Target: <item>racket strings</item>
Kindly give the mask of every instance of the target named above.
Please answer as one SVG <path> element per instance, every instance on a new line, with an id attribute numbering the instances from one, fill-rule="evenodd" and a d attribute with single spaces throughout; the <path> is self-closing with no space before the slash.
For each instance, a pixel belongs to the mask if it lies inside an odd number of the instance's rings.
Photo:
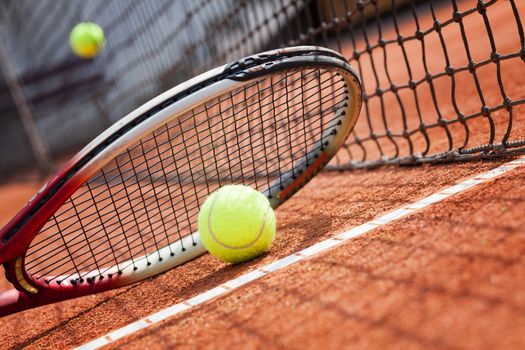
<path id="1" fill-rule="evenodd" d="M 129 181 L 136 177 L 135 173 L 131 170 L 134 168 L 130 168 L 129 170 L 123 171 L 121 175 L 126 174 L 126 177 L 123 176 L 115 175 L 109 180 L 113 182 L 113 185 L 118 185 Z M 151 182 L 162 180 L 162 178 L 156 177 L 146 173 L 146 170 L 143 170 L 136 173 L 139 175 L 141 175 L 140 182 L 144 182 L 151 178 Z M 62 215 L 63 220 L 67 220 L 72 217 L 77 217 L 71 208 L 69 215 L 71 216 L 67 217 L 65 211 Z M 259 145 L 262 138 L 264 138 L 264 133 L 261 133 L 255 140 Z M 162 165 L 161 170 L 168 164 L 159 164 L 163 161 L 161 157 L 160 160 L 152 166 Z M 85 197 L 87 190 L 77 195 L 73 199 Z M 260 157 L 256 159 L 263 164 L 267 163 L 265 157 Z M 306 119 L 301 117 L 297 117 L 293 122 L 297 122 L 298 120 L 302 119 L 306 126 Z M 218 161 L 225 160 L 223 159 L 229 156 L 227 154 L 222 157 L 216 157 Z M 320 103 L 313 103 L 310 109 L 314 109 Z M 344 92 L 340 92 L 342 93 L 335 95 L 336 98 L 343 97 Z M 137 165 L 138 168 L 143 168 L 144 162 L 142 162 Z M 88 198 L 84 201 L 90 201 L 92 196 L 88 196 Z M 307 115 L 314 111 L 313 110 L 309 110 L 306 114 Z M 241 148 L 248 148 L 250 145 L 245 145 Z M 101 183 L 105 186 L 108 180 Z M 168 181 L 178 180 L 176 179 L 170 178 Z M 89 180 L 90 185 L 95 181 Z M 277 121 L 282 122 L 285 117 Z M 305 130 L 303 130 L 304 137 L 306 137 Z M 94 190 L 90 187 L 89 190 L 91 192 Z M 138 160 L 139 155 L 134 157 Z M 206 143 L 203 147 L 209 146 Z M 182 181 L 179 177 L 178 182 Z M 339 107 L 334 105 L 333 108 Z M 79 204 L 83 204 L 82 200 Z M 159 152 L 158 147 L 157 148 L 157 152 Z M 158 154 L 159 157 L 163 155 Z M 156 140 L 157 136 L 153 139 Z M 113 204 L 109 203 L 108 206 Z M 246 125 L 242 125 L 243 128 Z M 118 181 L 119 178 L 122 181 Z M 116 198 L 117 201 L 120 198 Z M 95 213 L 91 214 L 95 216 Z M 264 142 L 261 144 L 265 144 Z M 162 152 L 165 153 L 165 151 Z"/>
<path id="2" fill-rule="evenodd" d="M 150 226 L 151 226 L 151 225 L 150 224 Z"/>
<path id="3" fill-rule="evenodd" d="M 167 197 L 171 200 L 174 199 L 167 193 L 161 196 L 160 194 L 167 191 L 166 190 L 169 186 L 168 182 L 171 182 L 173 179 L 167 177 L 164 168 L 167 165 L 165 164 L 161 167 L 162 173 L 162 177 L 156 177 L 150 171 L 147 177 L 145 176 L 141 179 L 141 183 L 149 179 L 151 180 L 151 183 L 164 179 L 165 185 L 166 183 L 166 188 L 161 189 L 155 196 L 157 199 L 161 199 Z M 267 164 L 272 161 L 272 157 L 267 157 L 262 156 L 258 157 L 252 157 L 252 161 L 258 162 L 261 161 L 263 164 Z M 73 217 L 77 217 L 76 213 L 71 209 L 67 212 L 69 215 L 64 217 L 61 221 L 68 220 Z M 109 192 L 111 194 L 115 201 L 117 201 L 124 198 L 124 196 L 117 197 L 117 193 L 113 193 Z M 95 217 L 97 213 L 93 212 L 84 218 L 86 219 L 91 216 L 91 217 Z M 131 179 L 131 175 L 129 177 L 116 184 L 124 183 Z M 91 186 L 87 186 L 91 194 L 90 198 L 94 196 L 92 194 L 93 192 Z M 114 206 L 114 201 L 107 203 L 106 207 L 110 206 Z M 261 137 L 252 140 L 257 142 L 261 141 Z M 80 201 L 80 204 L 85 204 L 85 202 L 92 199 L 87 199 L 89 200 Z M 225 157 L 216 157 L 220 162 Z M 208 180 L 212 179 L 216 181 L 216 178 L 210 178 L 208 175 Z M 201 180 L 202 176 L 193 179 Z M 328 125 L 328 127 L 332 127 L 336 125 Z M 65 211 L 62 216 L 63 216 L 67 213 Z M 137 188 L 134 192 L 138 192 Z M 98 205 L 95 201 L 94 205 Z M 255 148 L 254 151 L 258 151 Z M 263 160 L 267 160 L 264 163 Z M 271 173 L 268 170 L 267 173 Z M 89 181 L 88 184 L 92 184 Z M 133 193 L 129 193 L 130 196 Z M 100 209 L 106 209 L 105 207 Z M 50 230 L 50 227 L 46 228 Z M 306 126 L 306 121 L 304 123 Z M 64 228 L 68 229 L 69 227 Z M 296 135 L 299 137 L 300 135 Z"/>
<path id="4" fill-rule="evenodd" d="M 76 249 L 71 251 L 71 255 L 77 256 L 77 260 L 84 256 L 84 260 L 80 261 L 79 264 L 83 264 L 86 260 L 90 258 L 90 251 L 86 251 L 80 255 L 76 253 L 84 249 L 84 242 L 76 238 L 82 236 L 82 232 L 79 232 L 77 237 L 73 237 L 71 241 L 77 241 L 69 245 L 71 250 L 74 246 Z M 134 246 L 129 243 L 129 241 L 135 238 L 140 238 L 138 231 L 136 232 L 138 233 L 129 235 L 130 234 L 123 235 L 120 241 L 113 240 L 114 237 L 110 237 L 114 243 L 111 246 L 113 251 L 113 246 L 117 247 L 125 243 L 125 247 L 131 248 L 134 250 L 142 245 L 139 244 Z M 129 219 L 127 221 L 119 219 L 114 221 L 112 224 L 106 225 L 106 229 L 110 226 L 118 226 L 122 223 L 126 225 L 134 222 L 134 218 L 128 215 Z M 104 236 L 98 238 L 92 239 L 92 244 L 97 243 L 98 245 L 94 248 L 97 249 L 104 243 L 105 238 L 107 241 L 109 235 L 105 232 Z M 165 218 L 154 221 L 149 221 L 150 226 L 160 222 L 164 223 L 167 221 L 172 221 L 165 217 Z M 136 222 L 140 226 L 149 222 L 145 218 Z M 149 231 L 154 232 L 161 226 L 157 225 Z M 240 180 L 242 176 L 238 176 L 232 180 L 235 181 Z M 26 266 L 30 268 L 34 263 L 28 263 Z M 41 274 L 42 270 L 33 272 L 37 274 Z M 53 267 L 58 267 L 63 265 L 57 265 L 55 262 Z M 174 225 L 167 227 L 167 230 L 171 229 Z M 50 255 L 54 252 L 49 252 L 44 255 Z M 137 213 L 142 215 L 142 209 Z M 104 226 L 99 231 L 105 231 Z M 96 236 L 99 232 L 92 232 Z M 49 268 L 49 266 L 42 266 L 45 268 Z M 54 240 L 62 239 L 59 237 Z M 192 210 L 197 208 L 188 208 Z M 104 265 L 101 261 L 100 265 Z M 121 253 L 118 257 L 122 255 Z M 178 230 L 179 234 L 180 230 Z"/>
<path id="5" fill-rule="evenodd" d="M 157 229 L 161 229 L 163 225 L 166 233 L 175 226 L 174 225 L 168 226 L 165 223 L 173 221 L 177 224 L 176 216 L 173 214 L 173 219 L 166 217 L 160 218 L 156 220 L 149 220 L 145 218 L 136 220 L 132 215 L 128 215 L 128 219 L 124 220 L 116 218 L 113 223 L 104 225 L 97 231 L 92 232 L 96 237 L 98 233 L 102 232 L 104 235 L 97 238 L 91 239 L 92 245 L 96 243 L 97 245 L 93 249 L 97 249 L 111 238 L 112 243 L 111 248 L 114 257 L 114 247 L 117 247 L 121 244 L 125 244 L 125 247 L 134 249 L 141 246 L 140 245 L 134 246 L 129 243 L 129 241 L 135 238 L 141 238 L 138 231 L 134 234 L 126 234 L 119 240 L 107 233 L 107 229 L 111 226 L 122 226 L 122 224 L 127 225 L 134 222 L 139 226 L 150 223 L 148 225 L 153 228 L 149 232 L 156 232 Z M 83 257 L 89 259 L 91 254 L 91 250 L 78 254 L 79 251 L 84 249 L 84 241 L 76 239 L 83 235 L 83 231 L 77 231 L 78 235 L 70 240 L 76 243 L 69 244 L 70 254 L 76 256 L 77 260 Z M 138 214 L 143 214 L 144 212 L 142 208 L 134 212 Z M 31 262 L 25 265 L 30 269 L 35 263 Z M 50 252 L 44 254 L 41 258 L 53 254 L 51 250 Z M 61 236 L 48 243 L 54 243 L 54 241 L 63 239 Z M 239 176 L 233 179 L 235 181 L 240 180 L 242 176 Z M 43 271 L 40 270 L 38 271 L 34 271 L 34 273 L 39 274 Z M 82 264 L 87 260 L 83 260 L 78 263 Z M 195 209 L 194 206 L 188 209 Z M 160 204 L 162 205 L 170 199 Z M 44 265 L 43 268 L 50 267 Z M 180 230 L 176 230 L 178 231 L 180 236 Z M 159 225 L 154 225 L 159 223 Z"/>
<path id="6" fill-rule="evenodd" d="M 218 127 L 217 123 L 222 123 L 221 128 L 231 127 L 234 124 L 225 125 L 223 118 L 218 118 L 218 121 L 211 127 Z M 249 96 L 249 101 L 255 100 L 257 102 L 249 102 L 248 106 L 252 107 L 253 105 L 257 104 L 259 100 L 254 99 L 255 95 Z M 214 102 L 214 103 L 206 107 L 209 111 L 212 108 L 217 107 L 218 102 Z M 220 113 L 229 113 L 233 106 L 231 106 L 219 112 Z M 167 143 L 172 140 L 172 138 L 168 138 L 162 143 L 158 146 L 166 146 Z M 90 182 L 95 182 L 100 179 L 100 175 L 90 180 Z M 271 103 L 267 101 L 264 105 L 260 105 L 259 108 L 266 107 Z M 309 84 L 317 77 L 313 77 L 305 82 Z M 262 94 L 266 93 L 269 88 L 267 87 L 261 90 Z M 272 106 L 275 108 L 284 106 L 284 102 L 280 103 L 282 104 Z M 307 89 L 306 91 L 317 89 L 313 86 Z M 279 81 L 275 84 L 281 86 L 283 83 L 282 81 Z M 203 121 L 195 127 L 199 127 L 207 121 Z M 209 144 L 203 144 L 202 147 L 207 147 L 212 146 Z M 150 141 L 153 137 L 145 139 L 145 142 Z M 138 147 L 138 145 L 129 149 L 133 150 Z M 213 115 L 212 118 L 207 119 L 208 121 L 217 115 Z M 173 149 L 173 143 L 169 146 Z M 179 151 L 178 153 L 179 157 L 182 151 Z M 138 158 L 142 156 L 139 154 L 136 156 Z M 278 122 L 285 122 L 282 119 Z M 168 151 L 165 148 L 163 151 L 164 152 Z M 278 88 L 283 90 L 283 87 Z M 131 172 L 132 167 L 128 172 Z M 115 178 L 119 178 L 116 175 Z M 297 87 L 293 90 L 298 89 Z M 220 99 L 217 100 L 220 101 Z M 241 126 L 244 127 L 244 125 Z"/>
<path id="7" fill-rule="evenodd" d="M 164 125 L 143 138 L 109 163 L 82 186 L 63 205 L 35 238 L 26 257 L 25 270 L 36 279 L 44 278 L 47 283 L 72 278 L 81 283 L 83 279 L 104 278 L 108 271 L 120 271 L 145 259 L 149 263 L 169 257 L 159 255 L 159 249 L 168 246 L 171 257 L 188 248 L 183 246 L 182 239 L 196 231 L 196 219 L 200 205 L 209 193 L 228 183 L 244 183 L 264 192 L 284 176 L 296 176 L 295 170 L 302 164 L 310 162 L 314 152 L 322 148 L 321 140 L 336 126 L 339 117 L 334 114 L 347 101 L 346 85 L 340 76 L 333 72 L 315 69 L 305 69 L 301 71 L 273 75 L 224 94 L 205 103 Z"/>
<path id="8" fill-rule="evenodd" d="M 150 226 L 152 226 L 151 223 Z M 151 221 L 150 220 L 150 222 L 151 222 Z"/>

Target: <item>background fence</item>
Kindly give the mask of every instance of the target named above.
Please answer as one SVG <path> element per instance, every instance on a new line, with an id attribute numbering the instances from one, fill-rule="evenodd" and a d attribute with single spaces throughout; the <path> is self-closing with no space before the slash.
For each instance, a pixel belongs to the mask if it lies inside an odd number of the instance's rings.
<path id="1" fill-rule="evenodd" d="M 525 92 L 519 96 L 508 96 L 505 89 L 508 75 L 524 73 L 525 48 L 522 21 L 514 0 L 471 1 L 349 0 L 260 0 L 140 1 L 96 0 L 88 1 L 13 0 L 0 2 L 0 38 L 4 44 L 7 57 L 2 60 L 3 74 L 0 79 L 0 178 L 35 164 L 35 155 L 13 97 L 12 84 L 7 84 L 5 66 L 10 65 L 52 158 L 72 154 L 104 129 L 149 99 L 185 80 L 211 68 L 259 51 L 283 46 L 312 44 L 326 46 L 342 52 L 360 72 L 366 92 L 364 109 L 356 129 L 331 165 L 332 169 L 376 166 L 385 163 L 412 163 L 474 158 L 518 153 L 524 150 L 525 136 L 514 133 L 513 123 L 521 122 Z M 95 59 L 87 60 L 74 57 L 68 46 L 69 30 L 80 21 L 94 21 L 103 27 L 108 44 Z M 499 30 L 490 13 L 495 8 L 506 13 L 506 20 L 512 22 L 511 30 Z M 469 25 L 483 20 L 486 30 L 483 36 L 469 36 Z M 485 84 L 499 85 L 498 93 L 485 94 Z M 510 50 L 498 51 L 498 42 L 511 40 Z"/>

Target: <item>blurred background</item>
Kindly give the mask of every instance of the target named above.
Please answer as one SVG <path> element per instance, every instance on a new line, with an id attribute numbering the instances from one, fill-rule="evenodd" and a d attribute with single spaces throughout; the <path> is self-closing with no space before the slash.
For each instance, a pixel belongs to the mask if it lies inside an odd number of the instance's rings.
<path id="1" fill-rule="evenodd" d="M 512 135 L 513 108 L 520 108 L 525 96 L 507 96 L 503 93 L 480 100 L 474 104 L 456 104 L 453 72 L 473 75 L 478 67 L 490 68 L 495 80 L 513 72 L 504 68 L 503 61 L 522 61 L 523 37 L 520 18 L 514 10 L 514 1 L 492 1 L 482 7 L 478 1 L 352 0 L 188 0 L 181 1 L 57 0 L 1 0 L 0 5 L 0 154 L 0 179 L 11 178 L 23 171 L 37 167 L 46 172 L 59 162 L 77 151 L 110 125 L 158 94 L 204 71 L 253 53 L 284 46 L 310 44 L 326 46 L 342 52 L 360 72 L 366 90 L 365 105 L 360 124 L 331 167 L 339 169 L 376 165 L 390 162 L 405 163 L 472 156 L 521 151 L 524 144 L 522 135 Z M 107 43 L 96 57 L 88 59 L 75 56 L 69 47 L 68 36 L 75 24 L 86 21 L 95 22 L 103 28 Z M 506 109 L 501 132 L 492 127 L 483 131 L 480 139 L 469 137 L 472 128 L 465 127 L 470 120 L 494 117 Z M 491 24 L 490 9 L 503 6 L 514 23 L 511 31 L 500 32 Z M 486 20 L 493 33 L 482 38 L 461 37 L 461 28 L 468 28 L 468 22 Z M 471 56 L 466 49 L 451 62 L 447 57 L 446 45 L 459 41 L 478 49 Z M 515 44 L 497 60 L 493 60 L 494 44 L 501 37 L 511 37 Z M 416 104 L 435 97 L 433 85 L 440 82 L 447 93 L 437 97 L 432 105 Z M 425 65 L 425 47 L 438 45 L 440 52 L 433 52 L 433 66 Z M 398 108 L 384 109 L 383 101 L 388 98 L 399 100 Z M 388 72 L 388 66 L 403 66 L 401 73 L 393 76 Z M 479 83 L 472 91 L 481 94 L 482 87 Z M 458 134 L 448 129 L 460 125 Z M 454 21 L 454 13 L 461 14 L 458 20 Z M 447 29 L 452 35 L 441 35 Z M 483 106 L 491 107 L 482 113 Z"/>

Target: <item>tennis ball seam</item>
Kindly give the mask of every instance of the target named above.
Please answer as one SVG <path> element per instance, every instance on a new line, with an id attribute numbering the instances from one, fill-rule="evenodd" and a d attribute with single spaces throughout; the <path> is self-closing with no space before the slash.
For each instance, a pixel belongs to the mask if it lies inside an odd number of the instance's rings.
<path id="1" fill-rule="evenodd" d="M 259 240 L 263 233 L 266 225 L 268 212 L 272 207 L 268 207 L 265 212 L 262 225 L 258 234 L 254 239 L 254 240 L 242 246 L 232 246 L 224 243 L 219 240 L 215 235 L 211 226 L 211 219 L 213 211 L 213 208 L 217 200 L 215 197 L 212 203 L 208 214 L 207 221 L 208 230 L 210 234 L 214 241 L 223 247 L 229 249 L 235 249 L 239 250 L 248 248 L 254 245 Z"/>

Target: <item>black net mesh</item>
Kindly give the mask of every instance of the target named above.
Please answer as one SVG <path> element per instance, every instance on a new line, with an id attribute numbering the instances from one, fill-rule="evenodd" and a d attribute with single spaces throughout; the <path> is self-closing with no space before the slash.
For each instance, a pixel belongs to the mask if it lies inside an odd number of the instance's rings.
<path id="1" fill-rule="evenodd" d="M 523 85 L 525 48 L 522 19 L 525 14 L 525 3 L 518 0 L 448 0 L 436 1 L 384 0 L 255 0 L 145 1 L 71 0 L 57 7 L 53 0 L 32 1 L 5 1 L 0 4 L 0 30 L 40 128 L 54 154 L 71 153 L 113 122 L 159 93 L 205 70 L 262 50 L 292 45 L 315 44 L 332 48 L 343 53 L 360 73 L 365 89 L 365 102 L 360 121 L 345 147 L 331 165 L 335 168 L 365 167 L 380 164 L 465 159 L 522 152 L 524 148 L 523 114 L 525 94 L 519 87 Z M 72 55 L 67 44 L 68 31 L 79 21 L 95 21 L 104 28 L 108 44 L 94 60 L 83 60 Z M 6 117 L 0 143 L 13 144 L 15 124 L 6 122 L 15 118 L 12 105 L 7 102 L 0 108 Z M 24 158 L 4 152 L 5 166 Z"/>
<path id="2" fill-rule="evenodd" d="M 195 232 L 199 206 L 208 194 L 225 184 L 242 183 L 265 192 L 270 199 L 283 189 L 282 182 L 295 178 L 322 153 L 322 148 L 341 124 L 341 111 L 348 101 L 347 85 L 341 76 L 327 69 L 306 69 L 274 74 L 213 98 L 155 130 L 131 146 L 106 165 L 79 188 L 63 205 L 42 229 L 32 243 L 26 257 L 26 269 L 29 274 L 48 283 L 59 282 L 71 276 L 76 280 L 90 274 L 90 278 L 104 276 L 110 267 L 120 264 L 120 269 L 135 265 L 139 260 L 168 259 L 186 249 L 181 239 Z M 170 254 L 146 256 L 170 245 Z"/>

